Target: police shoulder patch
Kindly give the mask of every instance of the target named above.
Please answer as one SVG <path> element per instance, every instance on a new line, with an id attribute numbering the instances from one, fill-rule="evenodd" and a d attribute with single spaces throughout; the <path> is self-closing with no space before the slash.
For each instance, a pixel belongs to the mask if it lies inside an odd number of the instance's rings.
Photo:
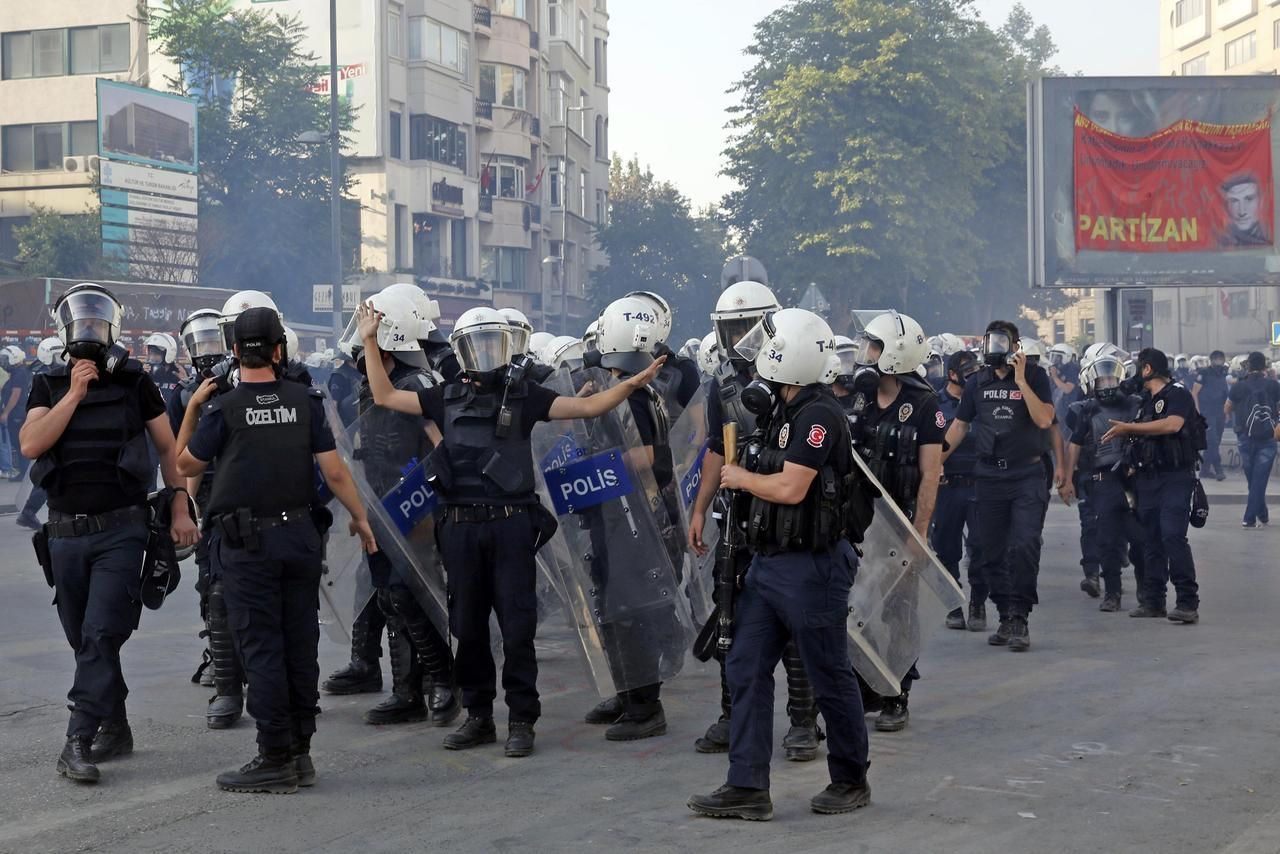
<path id="1" fill-rule="evenodd" d="M 937 410 L 935 413 L 935 423 L 938 428 L 942 429 L 946 427 L 946 422 L 945 417 L 941 410 Z"/>
<path id="2" fill-rule="evenodd" d="M 1165 400 L 1156 400 L 1154 408 L 1156 413 L 1159 414 L 1163 413 L 1165 406 Z"/>
<path id="3" fill-rule="evenodd" d="M 913 404 L 905 403 L 899 408 L 898 415 L 898 419 L 900 423 L 905 423 L 911 416 L 914 410 Z"/>
<path id="4" fill-rule="evenodd" d="M 785 449 L 789 443 L 790 429 L 790 424 L 788 423 L 782 426 L 778 439 L 778 447 L 781 449 Z"/>
<path id="5" fill-rule="evenodd" d="M 810 430 L 806 439 L 807 443 L 812 447 L 817 448 L 822 448 L 828 430 L 822 425 L 816 424 L 811 426 Z"/>

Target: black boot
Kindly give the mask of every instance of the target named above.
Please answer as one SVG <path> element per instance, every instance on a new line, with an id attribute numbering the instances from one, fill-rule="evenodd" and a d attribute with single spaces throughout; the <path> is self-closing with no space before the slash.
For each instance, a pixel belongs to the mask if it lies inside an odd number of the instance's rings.
<path id="1" fill-rule="evenodd" d="M 656 699 L 651 702 L 636 702 L 624 692 L 622 696 L 622 713 L 615 723 L 606 730 L 605 738 L 610 741 L 631 741 L 663 735 L 668 731 L 662 703 Z"/>
<path id="2" fill-rule="evenodd" d="M 422 690 L 422 680 L 411 643 L 400 620 L 395 616 L 387 615 L 387 634 L 393 683 L 391 696 L 365 713 L 364 718 L 367 723 L 376 725 L 414 722 L 426 720 L 428 714 Z"/>
<path id="3" fill-rule="evenodd" d="M 1121 593 L 1117 592 L 1109 592 L 1104 595 L 1103 600 L 1098 609 L 1104 612 L 1118 612 L 1121 608 Z"/>
<path id="4" fill-rule="evenodd" d="M 96 783 L 100 777 L 99 770 L 92 760 L 92 738 L 88 736 L 69 736 L 57 762 L 56 769 L 60 775 L 77 782 Z"/>
<path id="5" fill-rule="evenodd" d="M 722 659 L 719 663 L 720 670 L 721 698 L 722 714 L 718 720 L 710 726 L 704 735 L 695 741 L 695 750 L 700 753 L 709 754 L 727 752 L 729 748 L 730 734 L 730 720 L 731 700 L 729 695 L 724 663 Z"/>
<path id="6" fill-rule="evenodd" d="M 971 601 L 969 605 L 969 613 L 967 623 L 967 629 L 972 632 L 979 632 L 986 631 L 987 627 L 987 620 L 985 606 L 985 602 L 973 602 Z"/>
<path id="7" fill-rule="evenodd" d="M 425 693 L 429 722 L 434 726 L 448 726 L 459 716 L 462 706 L 454 683 L 452 651 L 440 635 L 408 588 L 395 586 L 389 592 L 393 606 L 410 638 L 419 667 L 426 680 Z"/>
<path id="8" fill-rule="evenodd" d="M 103 722 L 93 740 L 91 756 L 93 763 L 98 763 L 129 754 L 133 752 L 134 744 L 131 729 L 126 718 L 122 717 L 116 720 Z"/>
<path id="9" fill-rule="evenodd" d="M 535 733 L 532 722 L 512 721 L 509 724 L 509 734 L 505 744 L 504 751 L 505 756 L 509 758 L 523 758 L 533 754 Z"/>
<path id="10" fill-rule="evenodd" d="M 237 771 L 224 772 L 216 778 L 217 785 L 225 791 L 241 793 L 260 793 L 287 794 L 296 792 L 300 783 L 294 761 L 288 749 L 268 751 L 260 748 L 260 754 Z"/>
<path id="11" fill-rule="evenodd" d="M 1080 589 L 1092 598 L 1098 598 L 1101 594 L 1101 588 L 1099 576 L 1095 574 L 1086 575 L 1080 583 Z"/>
<path id="12" fill-rule="evenodd" d="M 315 767 L 310 755 L 310 738 L 306 737 L 293 743 L 290 749 L 290 755 L 293 760 L 299 787 L 311 787 L 315 785 L 316 773 Z"/>
<path id="13" fill-rule="evenodd" d="M 244 704 L 243 692 L 244 678 L 229 626 L 222 580 L 217 580 L 210 585 L 208 626 L 210 646 L 213 659 L 214 681 L 216 693 L 209 703 L 206 713 L 207 726 L 211 729 L 227 729 L 234 725 L 242 716 Z"/>
<path id="14" fill-rule="evenodd" d="M 945 624 L 948 629 L 962 630 L 966 630 L 966 622 L 963 608 L 955 608 L 947 614 Z"/>
<path id="15" fill-rule="evenodd" d="M 1011 632 L 1008 644 L 1010 651 L 1017 652 L 1027 651 L 1031 645 L 1029 633 L 1028 619 L 1026 615 L 1017 614 L 1009 618 Z"/>
<path id="16" fill-rule="evenodd" d="M 886 698 L 881 711 L 874 724 L 876 731 L 883 732 L 895 732 L 900 731 L 906 727 L 909 721 L 908 694 L 904 693 L 894 697 Z"/>
<path id="17" fill-rule="evenodd" d="M 351 631 L 351 660 L 347 666 L 333 673 L 322 685 L 322 690 L 329 694 L 340 695 L 381 692 L 383 683 L 379 660 L 381 653 L 381 635 L 386 622 L 374 597 L 367 603 L 353 623 Z"/>
<path id="18" fill-rule="evenodd" d="M 1009 645 L 1012 634 L 1012 627 L 1009 619 L 1001 615 L 998 630 L 988 637 L 988 644 L 995 646 L 1005 646 Z"/>
<path id="19" fill-rule="evenodd" d="M 617 723 L 623 715 L 623 704 L 621 698 L 616 695 L 600 702 L 584 716 L 584 720 L 587 724 L 600 725 L 611 725 Z"/>
<path id="20" fill-rule="evenodd" d="M 825 737 L 815 720 L 807 721 L 794 721 L 782 741 L 782 745 L 787 761 L 811 761 L 817 758 L 820 741 Z"/>
<path id="21" fill-rule="evenodd" d="M 496 729 L 492 718 L 468 716 L 459 729 L 445 737 L 442 744 L 446 749 L 455 750 L 462 750 L 496 742 Z"/>
<path id="22" fill-rule="evenodd" d="M 750 789 L 725 785 L 707 795 L 693 795 L 687 805 L 694 813 L 715 818 L 736 818 L 754 821 L 767 821 L 773 818 L 773 807 L 768 790 Z"/>
<path id="23" fill-rule="evenodd" d="M 846 813 L 870 804 L 870 788 L 867 781 L 860 783 L 832 783 L 822 792 L 812 798 L 810 803 L 812 812 L 822 814 L 837 814 Z"/>

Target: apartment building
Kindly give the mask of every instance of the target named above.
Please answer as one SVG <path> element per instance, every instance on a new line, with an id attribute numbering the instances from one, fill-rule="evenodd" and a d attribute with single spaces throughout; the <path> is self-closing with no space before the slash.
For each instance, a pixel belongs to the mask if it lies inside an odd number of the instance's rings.
<path id="1" fill-rule="evenodd" d="M 148 68 L 145 28 L 136 21 L 137 0 L 80 0 L 74 3 L 0 2 L 0 272 L 16 254 L 13 227 L 26 223 L 36 206 L 74 215 L 97 203 L 92 188 L 91 161 L 98 149 L 96 135 L 96 79 L 101 78 L 134 83 L 146 80 Z"/>

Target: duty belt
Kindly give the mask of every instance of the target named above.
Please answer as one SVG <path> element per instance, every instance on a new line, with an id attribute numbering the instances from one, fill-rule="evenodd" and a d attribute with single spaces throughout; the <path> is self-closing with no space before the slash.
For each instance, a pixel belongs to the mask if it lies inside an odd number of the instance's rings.
<path id="1" fill-rule="evenodd" d="M 298 522 L 302 520 L 313 521 L 311 507 L 302 507 L 287 510 L 267 515 L 254 516 L 254 521 L 260 530 L 275 528 Z"/>
<path id="2" fill-rule="evenodd" d="M 480 522 L 506 518 L 526 512 L 531 505 L 482 505 L 449 505 L 446 509 L 446 518 L 451 521 L 460 522 Z"/>
<path id="3" fill-rule="evenodd" d="M 96 515 L 72 514 L 53 510 L 49 510 L 49 521 L 45 526 L 45 530 L 50 538 L 64 538 L 85 536 L 126 527 L 135 524 L 147 524 L 147 508 L 139 506 L 131 506 Z"/>
<path id="4" fill-rule="evenodd" d="M 1126 475 L 1122 472 L 1112 469 L 1104 469 L 1091 473 L 1086 479 L 1099 482 L 1109 480 L 1126 479 Z"/>
<path id="5" fill-rule="evenodd" d="M 1036 456 L 1019 460 L 1011 460 L 1003 458 L 987 457 L 979 458 L 979 461 L 1002 471 L 1031 465 L 1041 461 L 1041 456 Z"/>
<path id="6" fill-rule="evenodd" d="M 975 479 L 973 475 L 968 474 L 962 475 L 943 475 L 939 481 L 939 486 L 947 486 L 961 488 L 974 485 Z"/>

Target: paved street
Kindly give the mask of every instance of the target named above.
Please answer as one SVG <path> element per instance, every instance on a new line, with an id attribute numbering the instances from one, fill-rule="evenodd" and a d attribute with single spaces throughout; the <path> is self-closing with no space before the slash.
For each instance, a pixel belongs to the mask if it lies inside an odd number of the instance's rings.
<path id="1" fill-rule="evenodd" d="M 249 759 L 254 747 L 251 721 L 215 734 L 204 727 L 203 708 L 209 692 L 188 682 L 199 655 L 196 598 L 189 584 L 159 613 L 148 612 L 124 653 L 137 753 L 104 766 L 102 784 L 78 787 L 55 776 L 72 661 L 23 532 L 0 516 L 0 851 L 533 851 L 642 850 L 646 851 L 1035 852 L 1274 852 L 1280 849 L 1278 718 L 1280 666 L 1274 653 L 1280 588 L 1275 558 L 1280 530 L 1240 531 L 1238 506 L 1219 506 L 1208 528 L 1192 535 L 1202 582 L 1203 622 L 1194 628 L 1103 613 L 1079 591 L 1073 511 L 1054 507 L 1046 533 L 1040 607 L 1031 619 L 1033 650 L 1022 656 L 986 646 L 985 635 L 938 630 L 921 667 L 925 677 L 912 696 L 912 723 L 904 733 L 872 736 L 873 806 L 850 816 L 824 817 L 808 813 L 807 798 L 825 785 L 825 766 L 774 763 L 775 820 L 767 825 L 696 819 L 683 805 L 690 792 L 710 790 L 724 781 L 725 757 L 695 755 L 691 743 L 717 712 L 714 673 L 688 670 L 667 688 L 668 737 L 632 744 L 606 744 L 599 730 L 578 722 L 594 701 L 565 632 L 551 621 L 540 644 L 545 713 L 534 758 L 507 761 L 498 747 L 453 754 L 439 748 L 442 731 L 420 724 L 375 730 L 359 720 L 372 697 L 326 698 L 313 753 L 320 775 L 317 787 L 287 797 L 232 795 L 215 790 L 214 774 Z M 323 640 L 322 672 L 339 667 L 347 650 Z"/>

